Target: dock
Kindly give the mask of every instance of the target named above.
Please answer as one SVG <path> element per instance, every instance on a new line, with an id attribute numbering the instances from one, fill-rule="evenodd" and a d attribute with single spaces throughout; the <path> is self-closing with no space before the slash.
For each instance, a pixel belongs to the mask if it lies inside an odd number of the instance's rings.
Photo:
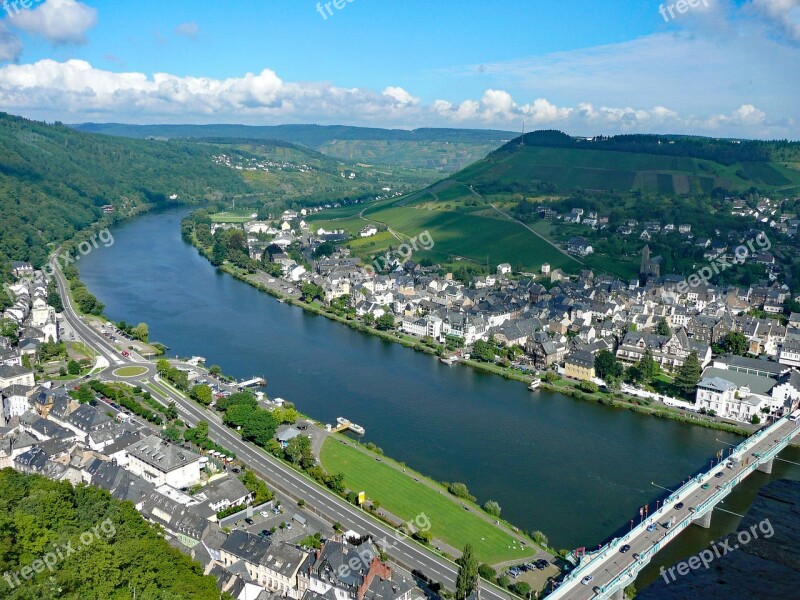
<path id="1" fill-rule="evenodd" d="M 337 420 L 337 426 L 330 431 L 337 433 L 349 430 L 359 435 L 364 435 L 365 429 L 358 425 L 349 421 L 349 420 L 342 417 L 338 417 Z"/>
<path id="2" fill-rule="evenodd" d="M 237 383 L 238 389 L 242 389 L 254 387 L 264 387 L 267 383 L 265 378 L 255 377 L 249 380 Z"/>

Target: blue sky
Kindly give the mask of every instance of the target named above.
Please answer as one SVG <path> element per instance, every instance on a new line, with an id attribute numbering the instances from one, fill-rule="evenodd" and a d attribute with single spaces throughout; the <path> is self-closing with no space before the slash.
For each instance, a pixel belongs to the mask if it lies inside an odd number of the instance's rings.
<path id="1" fill-rule="evenodd" d="M 632 132 L 680 132 L 761 137 L 800 138 L 800 0 L 692 0 L 680 8 L 654 1 L 508 0 L 493 3 L 474 0 L 340 0 L 341 9 L 311 0 L 207 1 L 32 0 L 31 9 L 18 11 L 10 0 L 0 22 L 0 110 L 48 120 L 78 121 L 263 123 L 308 122 L 404 127 L 435 126 L 519 128 L 524 120 L 534 127 L 558 128 L 577 134 Z"/>

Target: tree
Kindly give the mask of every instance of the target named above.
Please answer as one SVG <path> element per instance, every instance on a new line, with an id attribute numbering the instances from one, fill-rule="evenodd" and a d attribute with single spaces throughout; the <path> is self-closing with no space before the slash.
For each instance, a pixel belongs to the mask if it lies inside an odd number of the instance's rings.
<path id="1" fill-rule="evenodd" d="M 263 447 L 274 436 L 278 423 L 269 411 L 258 409 L 254 413 L 243 426 L 242 435 L 245 440 L 252 441 L 258 445 Z"/>
<path id="2" fill-rule="evenodd" d="M 447 485 L 447 490 L 453 495 L 459 498 L 470 501 L 475 501 L 475 497 L 470 494 L 466 485 L 462 483 L 458 482 L 454 482 Z"/>
<path id="3" fill-rule="evenodd" d="M 209 369 L 210 374 L 218 377 L 222 372 L 221 367 L 218 365 L 212 365 Z"/>
<path id="4" fill-rule="evenodd" d="M 459 566 L 456 582 L 456 590 L 455 594 L 456 600 L 462 600 L 467 598 L 476 590 L 478 582 L 478 562 L 474 554 L 472 546 L 469 543 L 465 545 L 462 556 L 456 561 Z"/>
<path id="5" fill-rule="evenodd" d="M 620 380 L 624 373 L 624 368 L 612 352 L 605 350 L 601 350 L 595 358 L 595 370 L 598 377 L 604 380 L 610 385 L 612 385 Z"/>
<path id="6" fill-rule="evenodd" d="M 211 252 L 209 259 L 212 264 L 216 266 L 222 265 L 227 257 L 227 250 L 225 246 L 219 242 L 219 240 L 215 239 Z"/>
<path id="7" fill-rule="evenodd" d="M 313 257 L 318 259 L 324 256 L 327 257 L 331 256 L 335 251 L 335 246 L 330 242 L 325 241 L 313 252 Z"/>
<path id="8" fill-rule="evenodd" d="M 164 412 L 165 417 L 169 420 L 174 420 L 178 418 L 178 413 L 175 401 L 171 401 L 168 405 Z"/>
<path id="9" fill-rule="evenodd" d="M 746 354 L 748 350 L 748 341 L 745 335 L 739 332 L 735 332 L 731 331 L 723 338 L 722 345 L 726 351 L 732 354 L 742 356 Z"/>
<path id="10" fill-rule="evenodd" d="M 383 331 L 387 331 L 393 329 L 395 325 L 395 319 L 392 313 L 387 312 L 380 316 L 376 321 L 376 325 L 377 329 Z"/>
<path id="11" fill-rule="evenodd" d="M 301 285 L 301 294 L 305 302 L 310 303 L 317 299 L 324 299 L 324 290 L 319 286 L 315 284 L 306 282 Z"/>
<path id="12" fill-rule="evenodd" d="M 753 415 L 751 419 L 751 423 L 755 425 L 755 424 L 759 424 L 761 421 L 761 420 L 758 415 L 754 414 Z"/>
<path id="13" fill-rule="evenodd" d="M 493 500 L 488 500 L 483 506 L 484 511 L 491 515 L 495 517 L 499 517 L 501 513 L 501 508 L 499 503 Z"/>
<path id="14" fill-rule="evenodd" d="M 76 375 L 80 374 L 80 367 L 79 363 L 73 360 L 70 360 L 67 366 L 67 370 L 70 375 Z"/>
<path id="15" fill-rule="evenodd" d="M 212 392 L 210 387 L 205 384 L 199 384 L 194 386 L 193 386 L 189 392 L 190 397 L 202 405 L 207 406 L 211 404 L 212 400 Z"/>
<path id="16" fill-rule="evenodd" d="M 139 323 L 138 325 L 132 328 L 131 333 L 132 337 L 145 343 L 149 342 L 149 329 L 147 323 Z"/>
<path id="17" fill-rule="evenodd" d="M 497 574 L 496 570 L 487 564 L 484 563 L 479 566 L 478 571 L 480 577 L 488 581 L 492 581 L 496 578 Z"/>
<path id="18" fill-rule="evenodd" d="M 159 359 L 156 364 L 156 368 L 159 375 L 164 376 L 171 368 L 170 363 L 165 359 Z"/>
<path id="19" fill-rule="evenodd" d="M 665 318 L 662 317 L 659 321 L 657 325 L 656 332 L 657 335 L 666 336 L 670 336 L 672 332 Z"/>
<path id="20" fill-rule="evenodd" d="M 684 364 L 679 369 L 674 381 L 675 385 L 685 397 L 689 397 L 695 390 L 702 374 L 702 369 L 696 352 L 692 352 L 687 358 Z"/>

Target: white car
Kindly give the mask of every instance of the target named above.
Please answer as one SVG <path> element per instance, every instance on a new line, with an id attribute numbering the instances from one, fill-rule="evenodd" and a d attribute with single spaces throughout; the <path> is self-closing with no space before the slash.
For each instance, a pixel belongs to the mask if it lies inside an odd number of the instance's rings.
<path id="1" fill-rule="evenodd" d="M 593 580 L 593 576 L 591 575 L 586 575 L 581 581 L 581 582 L 583 585 L 587 585 Z"/>
<path id="2" fill-rule="evenodd" d="M 260 515 L 264 518 L 268 518 L 269 517 L 269 513 L 266 511 L 260 511 Z"/>

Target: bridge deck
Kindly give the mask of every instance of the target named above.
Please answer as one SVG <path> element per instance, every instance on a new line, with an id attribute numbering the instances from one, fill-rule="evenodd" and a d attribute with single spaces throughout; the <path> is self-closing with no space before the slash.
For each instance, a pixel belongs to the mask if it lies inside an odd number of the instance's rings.
<path id="1" fill-rule="evenodd" d="M 608 598 L 634 581 L 639 571 L 650 562 L 653 556 L 671 541 L 691 523 L 707 513 L 739 483 L 762 464 L 770 461 L 787 445 L 800 429 L 800 423 L 785 417 L 757 432 L 739 445 L 723 463 L 736 459 L 731 469 L 722 464 L 693 478 L 667 498 L 662 506 L 628 534 L 611 542 L 600 550 L 586 555 L 555 591 L 548 595 L 548 599 L 588 600 Z M 625 553 L 619 552 L 624 544 L 631 548 Z M 589 582 L 581 583 L 586 576 L 592 576 Z M 646 529 L 654 524 L 652 532 Z"/>

